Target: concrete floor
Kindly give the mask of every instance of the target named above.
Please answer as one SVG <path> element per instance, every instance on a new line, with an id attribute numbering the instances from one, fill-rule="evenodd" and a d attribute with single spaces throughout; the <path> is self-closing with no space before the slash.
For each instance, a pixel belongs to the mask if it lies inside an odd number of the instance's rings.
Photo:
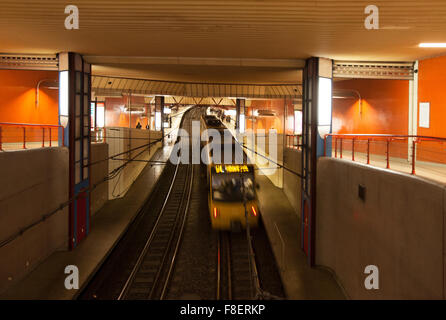
<path id="1" fill-rule="evenodd" d="M 345 299 L 345 295 L 333 277 L 328 271 L 317 268 L 310 268 L 306 257 L 301 249 L 300 241 L 301 237 L 300 219 L 289 202 L 282 189 L 275 187 L 273 183 L 264 175 L 257 174 L 256 179 L 260 186 L 258 192 L 261 214 L 279 269 L 287 299 L 303 300 L 340 299 Z"/>
<path id="2" fill-rule="evenodd" d="M 446 165 L 444 164 L 429 162 L 415 161 L 415 173 L 417 176 L 432 180 L 437 182 L 446 183 Z M 391 156 L 390 161 L 390 170 L 398 171 L 404 173 L 411 174 L 412 170 L 412 164 L 408 160 L 400 158 L 392 158 Z M 381 168 L 386 168 L 387 164 L 385 156 L 377 155 L 370 155 L 370 165 Z M 355 162 L 367 164 L 367 156 L 365 153 L 361 153 L 355 152 Z M 352 151 L 343 151 L 343 155 L 342 159 L 348 161 L 352 161 Z M 338 154 L 338 160 L 340 157 L 338 152 Z M 334 158 L 334 152 L 333 155 Z"/>
<path id="3" fill-rule="evenodd" d="M 17 151 L 29 149 L 42 148 L 42 143 L 41 141 L 39 142 L 26 142 L 25 147 L 26 145 L 26 149 L 23 149 L 23 142 L 13 143 L 2 143 L 2 151 Z M 52 141 L 51 143 L 51 147 L 58 147 L 58 141 Z M 50 145 L 49 141 L 45 141 L 44 146 L 46 147 L 50 147 Z"/>

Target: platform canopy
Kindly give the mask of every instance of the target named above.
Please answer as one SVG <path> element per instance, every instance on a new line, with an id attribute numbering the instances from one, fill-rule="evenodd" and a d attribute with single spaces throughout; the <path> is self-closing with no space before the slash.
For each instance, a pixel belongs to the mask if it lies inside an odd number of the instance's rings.
<path id="1" fill-rule="evenodd" d="M 92 90 L 96 96 L 103 96 L 114 95 L 124 93 L 129 93 L 143 95 L 162 95 L 192 97 L 212 97 L 257 98 L 279 99 L 280 98 L 302 98 L 302 85 L 298 84 L 258 84 L 202 83 L 180 82 L 140 79 L 123 78 L 102 76 L 92 76 Z"/>

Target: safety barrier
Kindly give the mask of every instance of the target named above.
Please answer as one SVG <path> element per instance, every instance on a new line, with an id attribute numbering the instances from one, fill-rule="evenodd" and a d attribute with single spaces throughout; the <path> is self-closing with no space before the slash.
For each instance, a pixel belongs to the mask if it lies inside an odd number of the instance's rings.
<path id="1" fill-rule="evenodd" d="M 92 128 L 91 137 L 91 142 L 96 143 L 105 143 L 106 141 L 106 128 Z"/>
<path id="2" fill-rule="evenodd" d="M 324 155 L 327 156 L 327 139 L 331 137 L 332 152 L 332 156 L 342 158 L 349 157 L 353 161 L 362 161 L 370 165 L 373 156 L 376 161 L 384 162 L 385 168 L 390 169 L 392 161 L 401 163 L 410 164 L 410 173 L 415 175 L 416 169 L 417 161 L 421 161 L 423 166 L 426 168 L 426 163 L 438 165 L 446 165 L 446 147 L 445 149 L 446 138 L 414 135 L 397 135 L 375 134 L 327 134 L 324 139 Z"/>
<path id="3" fill-rule="evenodd" d="M 62 143 L 64 146 L 64 130 L 58 130 L 63 126 L 57 125 L 34 124 L 20 123 L 0 123 L 0 151 L 17 150 L 31 148 L 40 148 L 58 146 L 59 142 L 59 131 L 62 133 Z"/>
<path id="4" fill-rule="evenodd" d="M 300 150 L 302 149 L 302 135 L 286 135 L 286 147 L 288 148 Z"/>

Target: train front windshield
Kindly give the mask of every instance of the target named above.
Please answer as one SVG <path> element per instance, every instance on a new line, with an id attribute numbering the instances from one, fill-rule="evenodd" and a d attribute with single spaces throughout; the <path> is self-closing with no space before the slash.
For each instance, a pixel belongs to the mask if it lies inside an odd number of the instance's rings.
<path id="1" fill-rule="evenodd" d="M 219 201 L 236 202 L 242 202 L 244 199 L 243 192 L 245 193 L 247 202 L 255 199 L 255 194 L 254 177 L 253 173 L 230 173 L 220 174 L 212 173 L 212 190 L 213 200 Z"/>

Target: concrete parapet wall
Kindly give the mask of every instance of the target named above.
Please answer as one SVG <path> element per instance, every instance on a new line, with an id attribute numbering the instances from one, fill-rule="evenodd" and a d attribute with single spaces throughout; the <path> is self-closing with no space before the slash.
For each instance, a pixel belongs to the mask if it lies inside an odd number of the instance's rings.
<path id="1" fill-rule="evenodd" d="M 103 180 L 108 176 L 109 170 L 109 160 L 104 161 L 100 161 L 108 158 L 109 152 L 108 143 L 91 143 L 91 163 L 94 163 L 91 167 L 91 176 L 90 178 L 92 187 L 93 186 L 98 183 L 97 187 L 92 190 L 91 195 L 91 211 L 93 215 L 107 202 L 108 198 L 108 181 Z"/>
<path id="2" fill-rule="evenodd" d="M 299 217 L 301 213 L 301 179 L 294 173 L 284 169 L 283 172 L 283 190 L 290 203 Z M 294 149 L 284 148 L 284 166 L 289 169 L 297 173 L 301 173 L 301 151 Z"/>
<path id="3" fill-rule="evenodd" d="M 112 179 L 109 182 L 109 199 L 122 198 L 147 164 L 147 162 L 143 162 L 149 160 L 158 149 L 162 146 L 161 142 L 151 145 L 150 147 L 146 146 L 149 142 L 153 142 L 161 138 L 161 132 L 157 131 L 124 128 L 118 127 L 109 127 L 107 130 L 107 142 L 109 146 L 109 157 L 114 155 L 121 154 L 113 159 L 109 159 L 109 171 L 112 172 L 132 158 L 140 161 L 132 161 Z M 135 151 L 128 152 L 130 149 Z M 141 148 L 134 150 L 140 146 Z"/>
<path id="4" fill-rule="evenodd" d="M 445 286 L 444 277 L 445 241 L 444 236 L 445 224 L 444 217 L 446 205 L 445 186 L 416 177 L 346 161 L 330 158 L 320 158 L 318 164 L 317 189 L 317 207 L 316 264 L 332 268 L 351 299 L 444 299 Z M 376 265 L 379 269 L 379 290 L 366 290 L 364 283 L 366 276 L 364 271 L 367 265 Z M 366 188 L 365 202 L 358 197 L 358 184 Z"/>
<path id="5" fill-rule="evenodd" d="M 67 201 L 68 191 L 68 148 L 43 148 L 37 149 L 0 153 L 0 242 L 16 234 L 25 227 L 40 220 L 42 216 L 58 208 L 60 204 Z M 0 248 L 0 292 L 4 290 L 28 273 L 40 262 L 56 250 L 67 248 L 68 232 L 68 206 L 22 234 L 6 245 Z"/>

